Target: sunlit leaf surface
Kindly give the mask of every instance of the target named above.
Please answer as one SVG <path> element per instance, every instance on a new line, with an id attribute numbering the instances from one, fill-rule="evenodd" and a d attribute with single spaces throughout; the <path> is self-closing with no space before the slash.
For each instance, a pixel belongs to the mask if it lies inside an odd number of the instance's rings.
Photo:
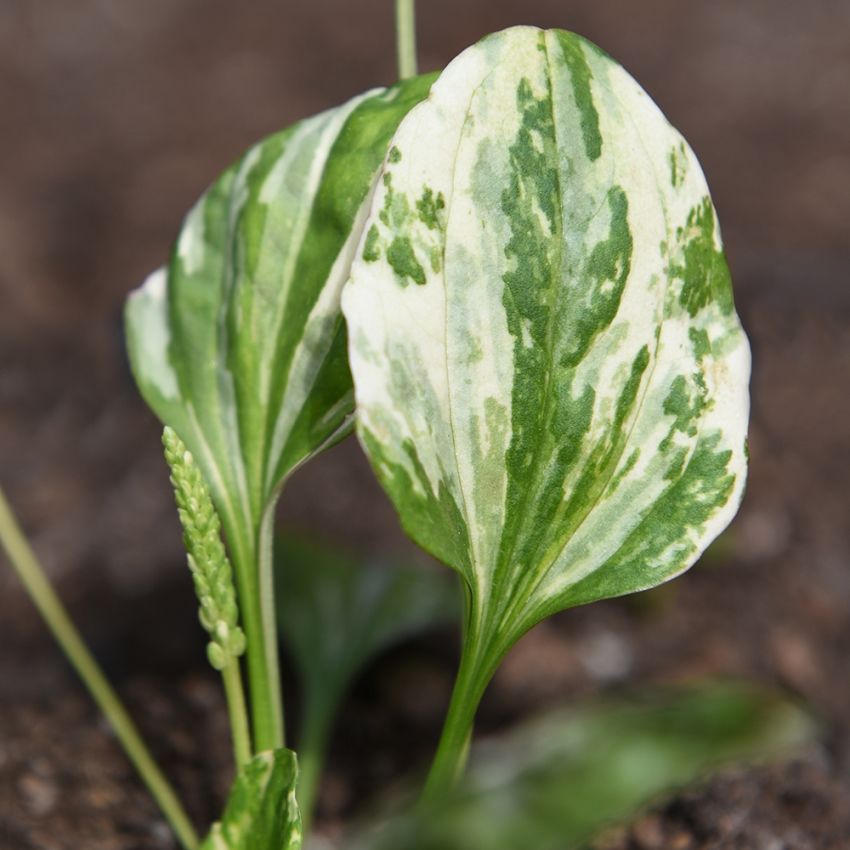
<path id="1" fill-rule="evenodd" d="M 281 749 L 258 754 L 237 775 L 221 820 L 215 824 L 200 850 L 299 850 L 302 842 L 301 823 L 295 792 L 298 771 L 295 754 L 288 750 Z"/>
<path id="2" fill-rule="evenodd" d="M 744 484 L 750 353 L 736 314 L 712 202 L 695 155 L 637 83 L 600 49 L 571 33 L 519 27 L 490 36 L 452 61 L 432 89 L 430 97 L 407 115 L 395 136 L 343 299 L 358 406 L 358 433 L 410 536 L 465 577 L 472 599 L 468 638 L 477 641 L 490 669 L 522 632 L 553 611 L 654 586 L 687 569 L 736 512 Z"/>
<path id="3" fill-rule="evenodd" d="M 470 772 L 457 789 L 417 813 L 391 821 L 382 831 L 354 843 L 353 850 L 545 850 L 569 850 L 583 845 L 603 827 L 627 821 L 641 808 L 729 763 L 756 762 L 787 757 L 813 736 L 814 724 L 797 706 L 775 695 L 744 686 L 716 685 L 654 696 L 630 703 L 605 703 L 547 717 L 505 739 L 483 745 L 474 753 Z"/>

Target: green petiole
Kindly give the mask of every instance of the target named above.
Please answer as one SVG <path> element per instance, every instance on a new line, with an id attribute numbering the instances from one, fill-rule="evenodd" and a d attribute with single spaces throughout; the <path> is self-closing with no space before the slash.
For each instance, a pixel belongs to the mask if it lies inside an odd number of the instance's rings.
<path id="1" fill-rule="evenodd" d="M 413 77 L 418 73 L 417 66 L 416 34 L 415 19 L 415 0 L 396 0 L 396 24 L 397 58 L 398 75 L 400 80 L 407 79 Z"/>

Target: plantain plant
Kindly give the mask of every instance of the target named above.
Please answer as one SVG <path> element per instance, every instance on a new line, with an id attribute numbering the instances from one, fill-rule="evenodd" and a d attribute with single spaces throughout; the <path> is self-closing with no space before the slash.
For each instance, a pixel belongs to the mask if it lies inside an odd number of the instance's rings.
<path id="1" fill-rule="evenodd" d="M 416 76 L 412 1 L 398 0 L 400 83 L 364 94 L 261 141 L 216 180 L 187 216 L 169 262 L 129 297 L 125 316 L 130 359 L 141 394 L 166 427 L 164 442 L 212 665 L 223 674 L 238 772 L 227 808 L 202 845 L 209 850 L 300 847 L 310 817 L 331 717 L 356 669 L 389 639 L 444 618 L 454 608 L 443 587 L 426 579 L 414 597 L 385 576 L 368 599 L 358 590 L 372 573 L 308 566 L 321 555 L 281 550 L 276 601 L 273 547 L 276 502 L 292 472 L 354 429 L 410 538 L 456 572 L 463 594 L 461 659 L 445 725 L 422 796 L 427 803 L 448 795 L 463 773 L 477 707 L 505 653 L 537 622 L 566 608 L 655 586 L 686 570 L 735 515 L 745 483 L 750 352 L 737 316 L 713 206 L 696 156 L 639 85 L 603 51 L 573 33 L 519 26 L 490 36 L 462 53 L 439 75 Z M 278 653 L 278 616 L 305 683 L 306 778 L 286 744 Z M 159 774 L 146 777 L 188 849 L 198 842 Z"/>

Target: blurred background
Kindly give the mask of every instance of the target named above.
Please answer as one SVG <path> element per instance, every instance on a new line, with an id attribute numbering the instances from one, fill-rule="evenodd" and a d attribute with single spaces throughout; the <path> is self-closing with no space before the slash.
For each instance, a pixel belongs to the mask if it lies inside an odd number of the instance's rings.
<path id="1" fill-rule="evenodd" d="M 126 293 L 165 258 L 186 210 L 214 177 L 256 139 L 395 76 L 391 0 L 232 3 L 224 0 L 0 0 L 0 479 L 52 578 L 201 821 L 214 816 L 227 786 L 228 733 L 216 679 L 207 671 L 155 422 L 134 389 L 123 349 L 121 312 Z M 576 30 L 612 53 L 642 84 L 695 148 L 712 188 L 732 267 L 737 303 L 754 350 L 751 483 L 740 516 L 707 557 L 682 579 L 647 595 L 568 612 L 537 628 L 511 654 L 486 699 L 480 729 L 492 731 L 539 707 L 593 694 L 704 677 L 742 677 L 786 688 L 811 704 L 824 723 L 826 744 L 791 765 L 726 775 L 651 815 L 617 838 L 617 847 L 670 847 L 673 827 L 684 836 L 678 848 L 845 848 L 850 840 L 850 232 L 850 4 L 845 0 L 724 0 L 684 3 L 665 0 L 422 0 L 418 10 L 420 67 L 437 69 L 482 35 L 518 22 Z M 170 837 L 4 562 L 0 574 L 0 850 L 170 848 Z M 331 835 L 364 798 L 431 750 L 453 674 L 454 644 L 437 635 L 383 656 L 350 697 L 322 794 L 319 825 Z M 284 495 L 280 518 L 359 553 L 424 560 L 404 539 L 355 442 L 349 440 L 300 472 Z"/>

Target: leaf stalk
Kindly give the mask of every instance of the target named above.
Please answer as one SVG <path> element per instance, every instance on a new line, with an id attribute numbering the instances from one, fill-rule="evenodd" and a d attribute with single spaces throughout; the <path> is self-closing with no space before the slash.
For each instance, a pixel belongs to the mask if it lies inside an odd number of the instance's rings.
<path id="1" fill-rule="evenodd" d="M 269 635 L 267 606 L 263 606 L 262 589 L 263 558 L 261 551 L 265 542 L 262 531 L 258 531 L 253 541 L 240 533 L 242 526 L 222 515 L 225 536 L 229 544 L 245 640 L 245 654 L 252 733 L 255 753 L 278 749 L 284 745 L 282 700 L 279 671 L 276 662 L 271 666 L 270 657 L 277 658 L 277 637 Z"/>
<path id="2" fill-rule="evenodd" d="M 0 491 L 0 541 L 12 566 L 48 627 L 110 725 L 117 738 L 185 850 L 196 850 L 199 842 L 193 826 L 173 788 L 159 768 L 123 704 L 86 646 L 52 586 L 20 527 L 1 488 Z"/>
<path id="3" fill-rule="evenodd" d="M 223 681 L 230 723 L 235 762 L 238 772 L 252 757 L 251 740 L 245 696 L 242 679 L 239 658 L 231 657 L 221 672 Z"/>
<path id="4" fill-rule="evenodd" d="M 263 640 L 264 665 L 266 678 L 265 687 L 271 746 L 262 749 L 277 749 L 285 746 L 284 717 L 275 600 L 273 547 L 275 510 L 277 503 L 277 496 L 271 499 L 264 513 L 258 533 L 257 562 L 259 601 L 259 610 Z M 262 750 L 257 745 L 257 752 Z"/>
<path id="5" fill-rule="evenodd" d="M 479 651 L 480 642 L 476 640 L 464 640 L 460 664 L 440 739 L 421 797 L 421 802 L 426 803 L 450 790 L 462 775 L 467 763 L 476 713 L 484 693 L 498 665 L 501 654 L 494 660 Z"/>
<path id="6" fill-rule="evenodd" d="M 415 13 L 415 0 L 396 0 L 396 38 L 398 74 L 400 81 L 417 75 L 417 59 Z"/>

